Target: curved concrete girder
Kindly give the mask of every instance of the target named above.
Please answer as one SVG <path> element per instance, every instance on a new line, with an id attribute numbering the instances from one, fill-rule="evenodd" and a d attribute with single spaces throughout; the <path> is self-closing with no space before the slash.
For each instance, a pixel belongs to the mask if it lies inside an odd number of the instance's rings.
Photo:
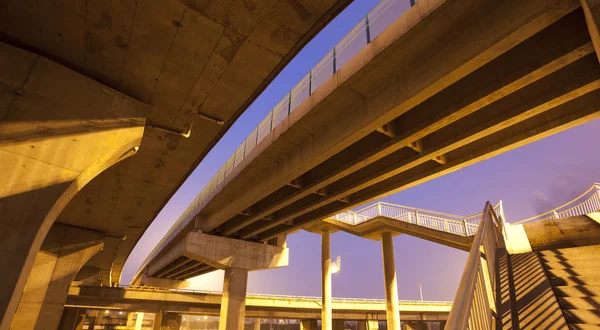
<path id="1" fill-rule="evenodd" d="M 2 94 L 0 108 L 0 176 L 0 247 L 0 258 L 7 266 L 2 275 L 3 284 L 0 288 L 0 329 L 8 329 L 37 253 L 50 228 L 67 203 L 92 179 L 107 168 L 121 160 L 135 154 L 142 138 L 147 110 L 147 106 L 43 57 L 0 42 L 0 90 Z"/>
<path id="2" fill-rule="evenodd" d="M 108 1 L 88 0 L 84 2 L 54 1 L 7 0 L 0 3 L 0 39 L 31 49 L 149 105 L 148 126 L 138 156 L 110 169 L 94 180 L 70 202 L 59 219 L 62 223 L 106 232 L 110 236 L 125 238 L 117 245 L 109 245 L 86 265 L 100 269 L 104 275 L 110 273 L 111 279 L 101 276 L 104 285 L 119 283 L 125 261 L 145 230 L 177 189 L 233 123 L 309 40 L 348 4 L 351 0 L 264 0 L 198 1 L 176 0 L 154 1 Z M 189 138 L 182 137 L 192 129 Z"/>

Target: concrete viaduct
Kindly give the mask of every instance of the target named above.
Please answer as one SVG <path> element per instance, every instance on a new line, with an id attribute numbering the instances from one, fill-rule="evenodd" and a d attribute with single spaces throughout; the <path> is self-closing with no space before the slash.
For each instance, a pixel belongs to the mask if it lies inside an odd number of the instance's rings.
<path id="1" fill-rule="evenodd" d="M 310 72 L 308 95 L 303 101 L 294 103 L 295 94 L 304 90 L 302 82 L 281 102 L 288 114 L 279 120 L 280 104 L 271 113 L 271 127 L 265 134 L 260 126 L 248 138 L 189 207 L 145 262 L 135 279 L 136 284 L 152 283 L 149 278 L 179 281 L 218 269 L 225 269 L 226 294 L 222 303 L 242 306 L 247 271 L 265 268 L 265 262 L 276 267 L 288 262 L 266 251 L 278 246 L 285 255 L 285 235 L 304 228 L 321 228 L 323 251 L 323 329 L 331 329 L 330 276 L 329 227 L 318 225 L 322 220 L 339 212 L 415 185 L 600 117 L 600 68 L 598 60 L 599 40 L 595 7 L 586 0 L 478 1 L 431 0 L 418 2 L 395 20 L 373 39 L 369 37 L 370 19 L 352 32 L 364 26 L 367 35 L 364 47 L 341 66 L 335 66 L 343 46 L 335 47 L 331 55 L 333 71 L 315 89 L 310 85 L 329 62 L 322 62 Z M 393 230 L 383 230 L 376 239 L 382 241 L 388 311 L 388 327 L 399 329 L 398 311 L 393 301 L 397 300 L 392 240 Z M 197 244 L 212 235 L 226 246 L 242 240 L 257 244 L 252 265 L 232 265 L 222 261 L 237 259 L 232 251 L 209 251 Z M 472 248 L 464 239 L 454 247 Z"/>
<path id="2" fill-rule="evenodd" d="M 217 293 L 180 290 L 163 290 L 136 288 L 74 286 L 69 289 L 69 296 L 66 303 L 67 310 L 63 313 L 60 330 L 71 330 L 86 321 L 80 316 L 90 310 L 99 310 L 99 317 L 109 314 L 123 315 L 124 313 L 135 312 L 152 313 L 160 316 L 154 320 L 154 329 L 169 326 L 169 322 L 181 324 L 181 314 L 187 315 L 218 316 L 220 312 L 221 294 Z M 316 330 L 317 321 L 321 315 L 320 297 L 307 297 L 256 295 L 249 294 L 246 298 L 246 318 L 263 319 L 289 319 L 302 320 L 304 330 Z M 357 321 L 366 325 L 364 329 L 377 329 L 376 325 L 379 319 L 385 321 L 385 301 L 373 299 L 333 299 L 333 318 L 336 322 Z M 451 302 L 441 302 L 399 301 L 398 305 L 404 322 L 413 326 L 407 329 L 418 329 L 425 326 L 425 322 L 444 323 L 451 308 Z M 71 317 L 74 312 L 78 317 Z M 88 325 L 93 320 L 87 320 Z M 176 326 L 171 327 L 175 329 L 180 329 Z"/>
<path id="3" fill-rule="evenodd" d="M 7 0 L 0 3 L 0 256 L 3 263 L 0 291 L 0 329 L 31 329 L 57 325 L 70 282 L 75 279 L 98 285 L 119 285 L 124 262 L 147 227 L 184 180 L 234 122 L 301 48 L 348 4 L 351 0 L 209 1 L 170 0 L 164 1 L 117 1 Z"/>

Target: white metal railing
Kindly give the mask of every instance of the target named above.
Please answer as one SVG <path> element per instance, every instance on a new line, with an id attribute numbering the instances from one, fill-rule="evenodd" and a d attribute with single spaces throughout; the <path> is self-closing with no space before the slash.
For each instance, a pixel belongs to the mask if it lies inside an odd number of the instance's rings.
<path id="1" fill-rule="evenodd" d="M 580 195 L 572 200 L 558 207 L 546 212 L 517 222 L 512 225 L 542 220 L 555 219 L 587 214 L 600 211 L 600 183 L 594 183 L 590 188 Z"/>
<path id="2" fill-rule="evenodd" d="M 482 214 L 483 217 L 473 241 L 455 298 L 447 321 L 446 328 L 453 329 L 477 330 L 482 329 L 496 329 L 497 309 L 496 303 L 499 293 L 496 289 L 498 265 L 496 256 L 499 249 L 504 249 L 503 226 L 503 221 L 487 201 Z"/>
<path id="3" fill-rule="evenodd" d="M 384 217 L 425 227 L 462 236 L 474 236 L 477 230 L 483 214 L 479 213 L 465 217 L 457 215 L 410 207 L 382 202 L 378 202 L 357 211 L 345 211 L 330 218 L 352 225 L 357 225 L 372 219 L 379 217 Z M 494 211 L 503 218 L 502 202 L 501 201 L 494 207 Z"/>
<path id="4" fill-rule="evenodd" d="M 300 81 L 268 114 L 236 150 L 188 207 L 172 227 L 170 232 L 176 230 L 182 224 L 187 223 L 210 201 L 217 191 L 221 190 L 229 179 L 236 175 L 235 170 L 250 153 L 268 134 L 328 79 L 332 76 L 349 60 L 374 39 L 409 8 L 415 4 L 416 0 L 383 0 L 369 13 L 330 51 Z"/>

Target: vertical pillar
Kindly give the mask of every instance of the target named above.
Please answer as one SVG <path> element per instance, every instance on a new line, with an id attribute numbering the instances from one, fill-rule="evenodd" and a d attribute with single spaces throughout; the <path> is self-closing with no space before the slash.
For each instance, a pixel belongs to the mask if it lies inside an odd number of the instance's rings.
<path id="1" fill-rule="evenodd" d="M 148 106 L 56 63 L 24 50 L 2 43 L 0 47 L 0 74 L 5 82 L 10 81 L 8 90 L 19 90 L 19 93 L 1 93 L 0 98 L 2 116 L 11 120 L 2 120 L 0 132 L 0 241 L 0 258 L 3 264 L 0 280 L 0 329 L 5 330 L 10 328 L 35 260 L 44 239 L 57 217 L 70 200 L 92 179 L 104 170 L 119 161 L 134 154 L 134 148 L 140 145 Z M 43 122 L 42 125 L 26 125 L 27 122 Z M 95 105 L 86 108 L 86 103 Z"/>
<path id="2" fill-rule="evenodd" d="M 386 302 L 386 307 L 387 329 L 390 330 L 400 330 L 400 317 L 398 303 L 397 281 L 396 274 L 394 254 L 392 232 L 384 232 L 382 235 L 382 250 L 384 269 L 385 292 Z"/>
<path id="3" fill-rule="evenodd" d="M 167 313 L 163 314 L 162 319 L 160 330 L 179 330 L 181 326 L 181 320 L 182 318 L 180 314 L 172 313 Z"/>
<path id="4" fill-rule="evenodd" d="M 219 330 L 236 330 L 244 328 L 245 306 L 248 270 L 236 268 L 229 268 L 225 270 L 222 299 L 220 313 Z"/>
<path id="5" fill-rule="evenodd" d="M 317 320 L 312 320 L 312 319 L 310 320 L 302 320 L 300 323 L 300 330 L 317 330 L 317 325 L 318 327 Z"/>
<path id="6" fill-rule="evenodd" d="M 330 243 L 330 229 L 323 229 L 321 233 L 322 239 L 322 314 L 321 321 L 322 323 L 321 330 L 332 330 L 332 309 L 331 298 L 332 294 L 331 283 L 331 266 Z"/>
<path id="7" fill-rule="evenodd" d="M 379 325 L 377 320 L 362 320 L 357 322 L 357 330 L 377 330 L 379 329 Z"/>
<path id="8" fill-rule="evenodd" d="M 345 327 L 344 320 L 333 320 L 332 324 L 333 326 L 333 330 L 344 330 L 344 325 Z"/>
<path id="9" fill-rule="evenodd" d="M 141 330 L 142 328 L 144 316 L 144 313 L 142 312 L 138 312 L 137 315 L 135 324 L 134 329 L 135 330 Z"/>
<path id="10" fill-rule="evenodd" d="M 81 310 L 77 308 L 65 308 L 62 315 L 59 325 L 57 329 L 60 330 L 83 330 L 83 325 L 85 318 L 85 310 Z"/>
<path id="11" fill-rule="evenodd" d="M 253 329 L 254 330 L 260 330 L 261 328 L 261 319 L 259 318 L 254 318 Z"/>
<path id="12" fill-rule="evenodd" d="M 35 258 L 34 263 L 12 323 L 11 329 L 56 329 L 59 325 L 61 317 L 67 298 L 70 285 L 78 271 L 89 259 L 103 248 L 104 236 L 99 233 L 77 228 L 56 224 L 51 228 Z"/>
<path id="13" fill-rule="evenodd" d="M 163 313 L 162 310 L 157 312 L 156 311 L 155 315 L 153 327 L 153 330 L 161 330 L 162 321 L 163 317 Z"/>

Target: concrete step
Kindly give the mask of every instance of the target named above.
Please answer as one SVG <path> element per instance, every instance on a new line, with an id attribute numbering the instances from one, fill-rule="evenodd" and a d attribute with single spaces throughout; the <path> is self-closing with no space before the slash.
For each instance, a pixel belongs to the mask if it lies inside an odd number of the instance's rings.
<path id="1" fill-rule="evenodd" d="M 577 298 L 571 297 L 557 297 L 559 303 L 562 309 L 568 309 L 591 310 L 600 310 L 600 297 L 581 297 Z"/>
<path id="2" fill-rule="evenodd" d="M 560 256 L 560 257 L 569 259 L 570 258 L 574 259 L 582 257 L 585 258 L 586 256 L 593 255 L 600 256 L 600 245 L 590 245 L 592 246 L 577 247 L 561 249 L 539 251 L 540 256 L 545 257 L 555 257 Z"/>
<path id="3" fill-rule="evenodd" d="M 600 285 L 580 285 L 578 286 L 559 286 L 553 287 L 557 297 L 579 297 L 584 298 L 582 297 L 600 296 Z"/>
<path id="4" fill-rule="evenodd" d="M 599 256 L 591 256 L 586 259 L 570 259 L 562 261 L 551 261 L 541 260 L 545 265 L 546 269 L 556 269 L 579 268 L 595 268 L 599 266 L 600 262 L 598 262 Z"/>
<path id="5" fill-rule="evenodd" d="M 599 271 L 597 267 L 587 267 L 583 268 L 572 268 L 554 269 L 550 269 L 546 268 L 549 277 L 563 277 L 586 276 L 595 276 L 599 275 Z"/>
<path id="6" fill-rule="evenodd" d="M 569 329 L 572 330 L 596 330 L 600 329 L 600 325 L 584 324 L 568 324 Z"/>
<path id="7" fill-rule="evenodd" d="M 600 284 L 600 275 L 596 276 L 580 276 L 558 277 L 550 277 L 549 279 L 552 286 L 563 286 L 586 285 L 591 285 Z"/>
<path id="8" fill-rule="evenodd" d="M 590 310 L 568 309 L 563 309 L 563 313 L 567 322 L 568 323 L 583 324 L 587 324 L 600 325 L 600 310 Z"/>

